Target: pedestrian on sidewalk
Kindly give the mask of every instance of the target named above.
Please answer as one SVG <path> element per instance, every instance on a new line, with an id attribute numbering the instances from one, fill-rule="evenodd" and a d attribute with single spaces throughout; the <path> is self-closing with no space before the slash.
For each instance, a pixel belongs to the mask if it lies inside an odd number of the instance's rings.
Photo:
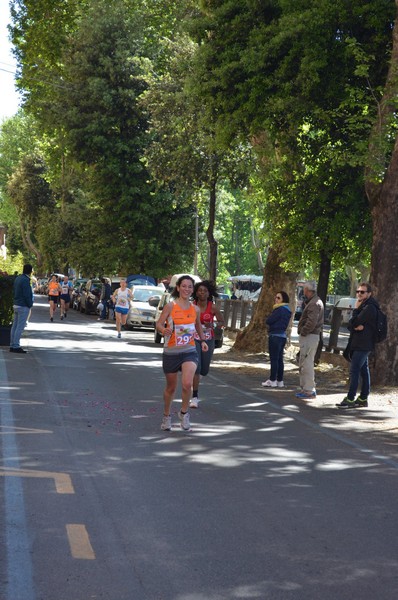
<path id="1" fill-rule="evenodd" d="M 189 408 L 198 408 L 199 401 L 199 397 L 198 393 L 201 376 L 207 376 L 215 347 L 214 319 L 221 328 L 224 324 L 224 319 L 222 314 L 215 304 L 215 300 L 218 296 L 216 286 L 213 281 L 205 280 L 195 284 L 193 293 L 194 305 L 198 306 L 200 310 L 200 319 L 207 348 L 206 352 L 202 350 L 202 344 L 198 334 L 195 332 L 195 343 L 198 356 L 198 364 L 193 381 L 193 393 Z"/>
<path id="2" fill-rule="evenodd" d="M 33 305 L 33 292 L 30 277 L 33 269 L 31 264 L 25 264 L 23 267 L 23 274 L 16 277 L 13 290 L 14 300 L 14 316 L 10 336 L 10 352 L 17 353 L 26 353 L 27 351 L 20 346 L 20 338 L 26 326 L 27 321 L 31 308 Z"/>
<path id="3" fill-rule="evenodd" d="M 102 303 L 103 307 L 100 315 L 99 320 L 105 320 L 107 316 L 109 305 L 111 298 L 111 292 L 112 294 L 111 286 L 109 278 L 104 277 L 101 281 L 102 285 L 100 301 Z"/>
<path id="4" fill-rule="evenodd" d="M 298 324 L 299 344 L 300 352 L 299 363 L 300 390 L 296 394 L 296 398 L 308 399 L 316 397 L 316 392 L 314 362 L 315 355 L 319 343 L 324 321 L 324 304 L 317 294 L 316 282 L 311 281 L 304 283 L 304 294 L 306 303 Z"/>
<path id="5" fill-rule="evenodd" d="M 116 326 L 117 332 L 117 336 L 120 340 L 122 326 L 126 326 L 127 317 L 129 310 L 130 306 L 130 302 L 133 298 L 133 293 L 131 289 L 127 288 L 127 284 L 126 279 L 122 278 L 120 282 L 120 287 L 116 289 L 112 296 L 112 299 L 115 306 Z"/>
<path id="6" fill-rule="evenodd" d="M 194 279 L 186 274 L 179 278 L 171 295 L 173 300 L 164 307 L 156 325 L 157 331 L 164 337 L 163 368 L 166 379 L 166 386 L 163 393 L 164 405 L 164 414 L 161 426 L 161 430 L 170 431 L 172 426 L 170 412 L 171 406 L 177 386 L 179 370 L 182 374 L 182 403 L 179 415 L 182 430 L 190 430 L 190 418 L 188 410 L 192 392 L 193 380 L 198 364 L 198 355 L 196 349 L 194 335 L 196 330 L 199 336 L 201 347 L 204 352 L 208 351 L 208 346 L 204 338 L 204 334 L 200 320 L 200 308 L 189 301 L 194 291 Z"/>
<path id="7" fill-rule="evenodd" d="M 287 339 L 286 331 L 289 325 L 291 319 L 292 313 L 289 303 L 289 295 L 284 291 L 280 291 L 275 296 L 275 301 L 272 312 L 266 320 L 266 324 L 269 329 L 268 340 L 270 361 L 271 367 L 269 379 L 262 383 L 262 387 L 274 387 L 283 388 L 284 384 L 283 380 L 284 368 L 283 354 Z"/>
<path id="8" fill-rule="evenodd" d="M 351 319 L 348 324 L 348 328 L 350 332 L 350 374 L 349 389 L 346 397 L 339 403 L 336 406 L 341 409 L 361 408 L 368 406 L 368 398 L 370 391 L 370 375 L 368 363 L 368 356 L 374 349 L 376 341 L 377 320 L 379 305 L 377 301 L 372 295 L 372 287 L 367 283 L 360 283 L 356 292 L 357 298 Z M 359 396 L 355 398 L 359 385 L 359 379 L 361 379 L 361 391 Z"/>

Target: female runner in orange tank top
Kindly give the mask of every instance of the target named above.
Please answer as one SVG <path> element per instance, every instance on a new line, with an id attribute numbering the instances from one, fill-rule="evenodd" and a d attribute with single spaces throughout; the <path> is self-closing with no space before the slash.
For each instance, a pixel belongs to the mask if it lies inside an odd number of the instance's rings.
<path id="1" fill-rule="evenodd" d="M 190 422 L 188 409 L 192 393 L 193 381 L 198 362 L 198 357 L 196 349 L 194 335 L 196 331 L 199 336 L 203 351 L 207 351 L 208 347 L 204 339 L 204 335 L 200 319 L 200 310 L 190 302 L 194 287 L 194 280 L 189 275 L 183 275 L 178 280 L 175 289 L 172 293 L 173 300 L 165 306 L 156 324 L 157 331 L 163 335 L 165 340 L 163 356 L 163 369 L 166 379 L 166 386 L 163 393 L 164 403 L 164 414 L 160 429 L 167 431 L 171 430 L 171 420 L 170 411 L 178 380 L 178 370 L 182 372 L 182 405 L 179 414 L 182 429 L 190 430 Z"/>
<path id="2" fill-rule="evenodd" d="M 61 292 L 62 294 L 62 289 L 59 283 L 57 275 L 52 275 L 50 280 L 48 283 L 48 294 L 50 317 L 50 321 L 52 322 L 58 303 Z"/>

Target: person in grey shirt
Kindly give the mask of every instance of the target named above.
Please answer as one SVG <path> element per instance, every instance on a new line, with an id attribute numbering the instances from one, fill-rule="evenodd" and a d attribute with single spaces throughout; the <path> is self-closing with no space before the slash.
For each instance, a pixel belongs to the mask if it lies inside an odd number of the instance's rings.
<path id="1" fill-rule="evenodd" d="M 312 281 L 304 283 L 304 293 L 306 300 L 306 304 L 298 324 L 300 354 L 299 361 L 300 391 L 296 393 L 296 397 L 306 399 L 315 398 L 316 394 L 314 360 L 324 322 L 324 304 L 317 295 L 316 283 Z"/>
<path id="2" fill-rule="evenodd" d="M 33 292 L 30 277 L 33 269 L 31 264 L 25 264 L 23 268 L 23 274 L 16 277 L 14 284 L 14 317 L 10 337 L 10 352 L 19 353 L 26 353 L 27 351 L 20 346 L 20 338 L 26 326 L 27 321 L 33 302 Z"/>

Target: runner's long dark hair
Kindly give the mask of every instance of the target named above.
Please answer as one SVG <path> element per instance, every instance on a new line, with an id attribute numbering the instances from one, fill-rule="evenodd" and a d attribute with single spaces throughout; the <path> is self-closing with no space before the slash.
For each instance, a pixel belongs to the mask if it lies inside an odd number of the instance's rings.
<path id="1" fill-rule="evenodd" d="M 203 286 L 206 287 L 209 293 L 209 301 L 214 301 L 218 296 L 216 286 L 214 282 L 210 280 L 205 280 L 203 281 L 195 284 L 194 287 L 193 297 L 196 301 L 198 300 L 197 296 L 197 292 L 199 288 L 199 287 Z"/>

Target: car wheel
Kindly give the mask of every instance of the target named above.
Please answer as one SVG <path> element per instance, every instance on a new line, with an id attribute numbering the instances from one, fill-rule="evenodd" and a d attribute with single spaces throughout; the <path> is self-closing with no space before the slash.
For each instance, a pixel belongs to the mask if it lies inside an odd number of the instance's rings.
<path id="1" fill-rule="evenodd" d="M 160 333 L 155 329 L 154 332 L 154 341 L 156 344 L 160 344 L 162 341 L 162 337 Z"/>

